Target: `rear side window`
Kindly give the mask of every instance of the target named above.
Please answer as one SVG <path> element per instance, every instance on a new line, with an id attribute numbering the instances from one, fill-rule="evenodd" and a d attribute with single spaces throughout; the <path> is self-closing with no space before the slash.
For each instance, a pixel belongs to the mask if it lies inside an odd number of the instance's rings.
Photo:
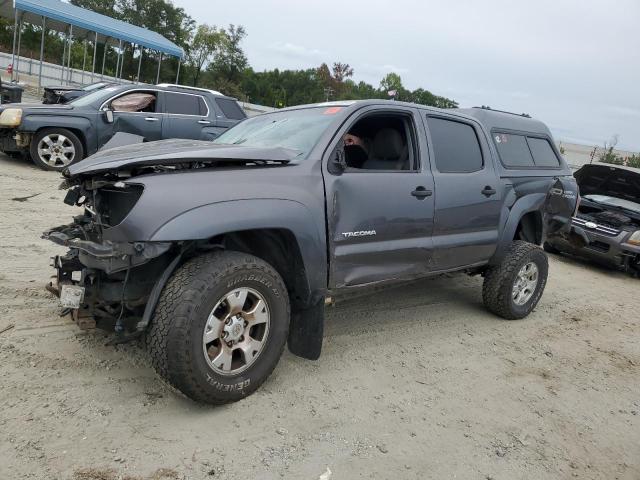
<path id="1" fill-rule="evenodd" d="M 529 167 L 534 166 L 533 158 L 529 149 L 525 136 L 512 134 L 500 133 L 494 133 L 494 140 L 503 164 L 508 167 Z"/>
<path id="2" fill-rule="evenodd" d="M 528 137 L 524 135 L 504 133 L 496 132 L 493 136 L 494 141 L 498 150 L 502 163 L 507 167 L 519 168 L 534 167 L 559 167 L 559 161 L 547 139 L 534 137 Z"/>
<path id="3" fill-rule="evenodd" d="M 543 138 L 526 137 L 532 154 L 535 165 L 541 167 L 559 167 L 559 161 L 548 140 Z"/>
<path id="4" fill-rule="evenodd" d="M 483 159 L 480 145 L 475 130 L 471 125 L 455 121 L 432 117 L 427 117 L 427 122 L 432 140 L 436 166 L 439 172 L 446 173 L 473 172 L 483 169 Z"/>
<path id="5" fill-rule="evenodd" d="M 227 99 L 223 98 L 219 98 L 215 100 L 222 111 L 226 118 L 234 120 L 241 120 L 247 117 L 244 112 L 240 107 L 235 100 Z"/>
<path id="6" fill-rule="evenodd" d="M 171 114 L 196 115 L 203 115 L 202 110 L 203 105 L 201 105 L 202 98 L 196 95 L 192 95 L 170 92 L 165 92 L 165 112 Z M 203 110 L 206 112 L 206 105 Z"/>

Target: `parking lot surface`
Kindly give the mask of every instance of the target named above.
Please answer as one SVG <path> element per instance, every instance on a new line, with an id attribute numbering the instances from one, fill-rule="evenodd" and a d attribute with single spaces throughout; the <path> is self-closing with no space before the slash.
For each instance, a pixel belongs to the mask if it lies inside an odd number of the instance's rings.
<path id="1" fill-rule="evenodd" d="M 197 405 L 159 381 L 138 344 L 107 347 L 105 332 L 80 332 L 68 317 L 60 318 L 55 298 L 43 288 L 51 272 L 49 257 L 64 250 L 39 237 L 44 229 L 68 222 L 75 211 L 62 203 L 59 174 L 37 170 L 30 162 L 0 157 L 0 332 L 0 351 L 0 478 L 65 479 L 223 479 L 248 478 L 343 479 L 368 478 L 558 479 L 571 478 L 639 479 L 640 471 L 640 280 L 566 257 L 551 257 L 549 282 L 539 306 L 529 318 L 519 321 L 504 321 L 484 311 L 481 299 L 481 278 L 459 275 L 434 278 L 345 301 L 329 308 L 323 354 L 318 362 L 306 361 L 285 353 L 274 373 L 259 391 L 243 401 L 219 408 Z"/>

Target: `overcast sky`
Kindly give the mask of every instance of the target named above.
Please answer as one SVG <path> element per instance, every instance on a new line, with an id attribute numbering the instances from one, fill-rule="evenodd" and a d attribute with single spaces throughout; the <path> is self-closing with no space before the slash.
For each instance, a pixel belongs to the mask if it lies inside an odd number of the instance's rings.
<path id="1" fill-rule="evenodd" d="M 232 23 L 244 25 L 248 34 L 242 46 L 255 70 L 308 68 L 336 61 L 349 63 L 355 70 L 354 79 L 378 85 L 383 75 L 391 71 L 401 74 L 404 86 L 410 89 L 421 87 L 458 101 L 461 106 L 489 105 L 494 108 L 527 113 L 546 122 L 558 140 L 600 145 L 614 134 L 619 134 L 618 148 L 640 151 L 640 0 L 537 0 L 528 2 L 508 0 L 387 0 L 326 0 L 315 2 L 300 0 L 239 0 L 215 2 L 196 0 L 173 0 L 199 22 L 222 26 Z"/>

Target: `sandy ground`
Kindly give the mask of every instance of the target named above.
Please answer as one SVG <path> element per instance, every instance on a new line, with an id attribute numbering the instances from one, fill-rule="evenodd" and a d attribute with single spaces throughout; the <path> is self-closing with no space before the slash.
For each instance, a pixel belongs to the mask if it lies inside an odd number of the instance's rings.
<path id="1" fill-rule="evenodd" d="M 236 404 L 218 408 L 196 405 L 159 381 L 139 345 L 106 347 L 103 332 L 82 333 L 66 318 L 60 318 L 55 299 L 42 288 L 50 275 L 49 257 L 62 250 L 38 237 L 45 228 L 67 222 L 74 209 L 63 206 L 58 174 L 40 171 L 26 162 L 0 158 L 0 243 L 3 257 L 0 272 L 0 330 L 13 323 L 16 327 L 0 335 L 0 479 L 218 479 L 325 478 L 428 479 L 640 479 L 640 281 L 563 257 L 552 257 L 549 285 L 539 306 L 527 320 L 508 322 L 488 314 L 481 305 L 481 279 L 462 276 L 444 277 L 390 289 L 377 295 L 350 300 L 329 309 L 323 355 L 318 362 L 304 361 L 286 352 L 272 376 L 256 394 Z"/>

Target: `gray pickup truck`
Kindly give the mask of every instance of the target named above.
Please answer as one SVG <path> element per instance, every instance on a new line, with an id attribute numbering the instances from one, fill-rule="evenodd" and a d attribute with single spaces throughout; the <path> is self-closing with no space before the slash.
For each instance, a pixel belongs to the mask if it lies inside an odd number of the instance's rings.
<path id="1" fill-rule="evenodd" d="M 54 259 L 56 276 L 50 287 L 82 328 L 98 327 L 116 332 L 114 343 L 143 337 L 158 374 L 194 400 L 212 403 L 235 401 L 255 391 L 274 369 L 286 343 L 294 354 L 316 360 L 321 352 L 325 303 L 336 296 L 379 285 L 457 271 L 484 276 L 483 299 L 488 310 L 508 320 L 526 317 L 540 300 L 547 280 L 548 260 L 540 245 L 551 237 L 569 235 L 578 197 L 576 183 L 544 124 L 524 116 L 486 109 L 442 110 L 392 101 L 360 101 L 311 105 L 285 109 L 246 120 L 211 142 L 171 140 L 106 150 L 64 171 L 65 204 L 85 207 L 72 223 L 45 232 L 45 237 L 70 249 Z"/>
<path id="2" fill-rule="evenodd" d="M 147 141 L 176 138 L 210 140 L 247 117 L 236 100 L 210 90 L 166 84 L 154 85 L 111 85 L 91 92 L 64 105 L 22 104 L 9 104 L 0 106 L 0 150 L 8 154 L 28 154 L 36 165 L 42 169 L 60 171 L 90 155 L 94 154 L 119 132 L 136 135 Z"/>

